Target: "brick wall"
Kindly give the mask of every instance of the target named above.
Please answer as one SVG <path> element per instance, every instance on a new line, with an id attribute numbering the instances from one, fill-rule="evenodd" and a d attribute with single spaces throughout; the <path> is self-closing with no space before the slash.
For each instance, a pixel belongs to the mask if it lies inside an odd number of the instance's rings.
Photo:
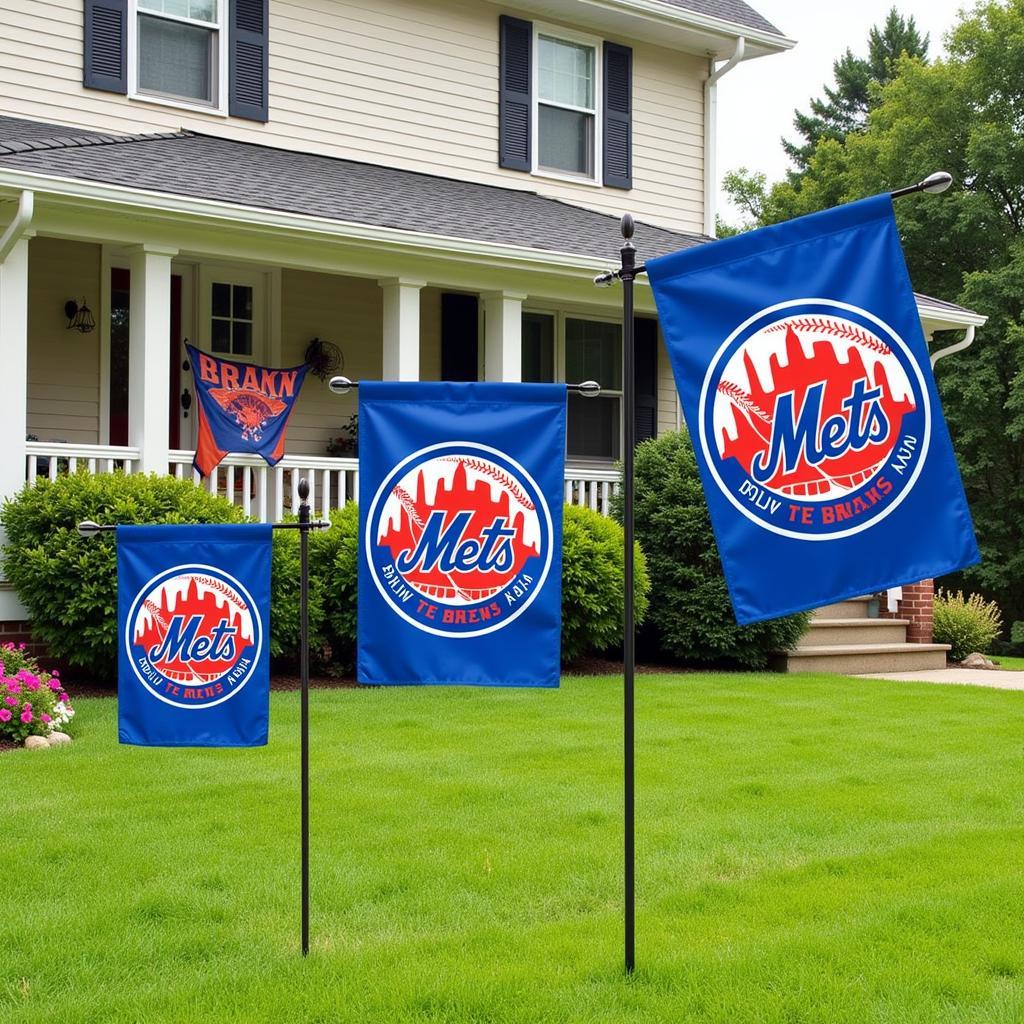
<path id="1" fill-rule="evenodd" d="M 45 646 L 34 640 L 31 633 L 30 624 L 26 621 L 2 621 L 0 625 L 0 646 L 12 642 L 17 645 L 24 643 L 29 653 L 41 660 L 43 667 L 49 668 L 51 659 L 49 659 Z"/>
<path id="2" fill-rule="evenodd" d="M 913 643 L 931 643 L 933 639 L 933 617 L 934 583 L 932 578 L 918 583 L 906 585 L 902 588 L 903 598 L 899 603 L 897 613 L 886 612 L 884 597 L 879 617 L 905 619 L 909 621 L 907 629 L 907 641 Z"/>

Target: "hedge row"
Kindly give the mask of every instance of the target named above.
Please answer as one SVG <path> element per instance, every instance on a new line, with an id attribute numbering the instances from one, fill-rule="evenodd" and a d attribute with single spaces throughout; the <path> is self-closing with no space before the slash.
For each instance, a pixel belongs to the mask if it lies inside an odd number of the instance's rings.
<path id="1" fill-rule="evenodd" d="M 227 523 L 244 521 L 241 511 L 225 499 L 194 486 L 191 482 L 156 476 L 81 473 L 39 482 L 6 504 L 0 517 L 9 535 L 2 568 L 32 616 L 33 632 L 55 656 L 102 680 L 116 677 L 116 564 L 114 538 L 108 533 L 87 541 L 78 536 L 76 525 L 87 518 L 103 523 Z M 623 541 L 621 526 L 589 509 L 565 506 L 563 547 L 562 652 L 566 662 L 622 645 Z M 355 655 L 358 510 L 352 503 L 331 515 L 331 528 L 310 534 L 310 618 L 312 658 L 321 669 L 350 671 Z M 276 659 L 293 660 L 297 657 L 299 634 L 299 531 L 275 531 L 273 548 L 270 651 Z M 647 608 L 648 578 L 644 559 L 638 545 L 635 595 L 639 621 Z"/>

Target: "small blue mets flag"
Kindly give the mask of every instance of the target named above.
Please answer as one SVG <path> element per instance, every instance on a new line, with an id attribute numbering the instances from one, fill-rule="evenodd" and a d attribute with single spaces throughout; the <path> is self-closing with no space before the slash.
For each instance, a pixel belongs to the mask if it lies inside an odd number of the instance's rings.
<path id="1" fill-rule="evenodd" d="M 269 698 L 269 628 L 271 528 L 268 524 L 180 526 L 172 525 L 117 527 L 119 680 L 119 739 L 126 744 L 161 746 L 255 746 L 267 743 Z"/>

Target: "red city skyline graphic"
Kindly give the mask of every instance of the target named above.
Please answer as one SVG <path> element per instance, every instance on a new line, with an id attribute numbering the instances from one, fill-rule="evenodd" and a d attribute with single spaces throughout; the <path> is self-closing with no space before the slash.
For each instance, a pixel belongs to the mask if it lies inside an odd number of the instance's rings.
<path id="1" fill-rule="evenodd" d="M 750 383 L 749 390 L 723 378 L 718 384 L 716 401 L 728 400 L 735 437 L 723 427 L 718 450 L 723 458 L 736 458 L 749 475 L 756 457 L 767 457 L 776 425 L 774 419 L 777 397 L 792 392 L 795 415 L 799 416 L 810 388 L 818 384 L 825 384 L 816 434 L 827 420 L 838 415 L 849 423 L 850 413 L 841 404 L 849 398 L 857 381 L 866 381 L 869 387 L 882 389 L 878 403 L 890 425 L 886 438 L 870 443 L 858 451 L 848 445 L 842 453 L 812 466 L 803 455 L 788 469 L 780 463 L 764 486 L 787 495 L 811 497 L 828 494 L 836 488 L 850 490 L 870 479 L 894 449 L 900 437 L 903 417 L 916 408 L 911 399 L 896 400 L 884 363 L 895 358 L 887 346 L 861 328 L 846 322 L 806 318 L 770 326 L 766 332 L 786 329 L 785 366 L 774 351 L 767 362 L 772 387 L 763 387 L 748 346 L 741 357 Z M 791 324 L 818 334 L 808 356 Z M 873 359 L 870 373 L 865 365 L 862 348 L 882 357 Z M 845 362 L 840 361 L 838 347 L 845 342 Z"/>
<path id="2" fill-rule="evenodd" d="M 483 540 L 483 530 L 500 518 L 515 531 L 515 536 L 500 543 L 511 544 L 514 557 L 509 570 L 478 570 L 444 572 L 437 563 L 427 571 L 417 568 L 401 574 L 406 583 L 424 596 L 449 601 L 477 602 L 491 597 L 515 579 L 529 559 L 540 555 L 539 544 L 528 544 L 524 537 L 526 516 L 536 514 L 534 507 L 518 482 L 504 470 L 487 460 L 470 456 L 449 456 L 433 461 L 456 462 L 450 485 L 442 475 L 438 478 L 433 503 L 428 501 L 423 465 L 417 470 L 411 491 L 400 485 L 392 489 L 392 496 L 402 508 L 397 528 L 385 507 L 377 543 L 390 549 L 394 561 L 404 553 L 413 553 L 431 513 L 443 512 L 442 530 L 447 529 L 459 513 L 472 512 L 460 540 Z M 496 483 L 501 485 L 497 501 L 491 495 Z M 470 481 L 467 466 L 482 478 Z"/>
<path id="3" fill-rule="evenodd" d="M 234 656 L 230 658 L 209 658 L 193 662 L 176 657 L 170 659 L 160 658 L 150 663 L 169 679 L 178 682 L 209 681 L 220 678 L 237 664 L 239 658 L 254 642 L 251 625 L 251 617 L 242 600 L 232 587 L 215 578 L 191 575 L 185 593 L 171 602 L 170 593 L 181 576 L 168 580 L 145 599 L 137 614 L 134 626 L 134 644 L 141 646 L 149 658 L 149 652 L 162 644 L 175 617 L 181 617 L 183 629 L 198 615 L 200 620 L 195 636 L 211 639 L 217 626 L 223 624 L 236 630 L 232 636 Z"/>

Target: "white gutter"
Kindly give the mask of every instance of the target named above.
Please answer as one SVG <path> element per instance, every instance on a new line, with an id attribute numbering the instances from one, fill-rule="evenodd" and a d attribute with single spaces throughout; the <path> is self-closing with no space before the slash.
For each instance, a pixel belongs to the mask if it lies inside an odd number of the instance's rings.
<path id="1" fill-rule="evenodd" d="M 580 0 L 586 6 L 609 13 L 625 13 L 646 19 L 666 27 L 676 25 L 728 38 L 744 36 L 755 44 L 778 52 L 790 49 L 796 45 L 796 40 L 779 34 L 766 32 L 735 21 L 703 14 L 662 0 Z M 527 7 L 543 6 L 550 9 L 550 3 L 541 5 L 532 0 Z"/>
<path id="2" fill-rule="evenodd" d="M 34 193 L 26 189 L 21 191 L 16 215 L 0 239 L 0 265 L 4 262 L 16 244 L 22 237 L 31 224 L 34 212 Z"/>
<path id="3" fill-rule="evenodd" d="M 948 356 L 968 348 L 974 342 L 976 331 L 976 325 L 971 325 L 966 328 L 965 337 L 960 341 L 939 350 L 931 354 L 930 360 L 933 371 L 937 361 L 941 358 Z"/>
<path id="4" fill-rule="evenodd" d="M 440 234 L 391 228 L 191 197 L 150 190 L 0 167 L 0 188 L 25 189 L 26 182 L 45 196 L 77 206 L 84 200 L 107 206 L 127 207 L 176 222 L 185 222 L 193 226 L 201 219 L 216 223 L 229 220 L 234 226 L 249 230 L 299 233 L 378 247 L 388 251 L 453 259 L 489 260 L 495 265 L 512 263 L 524 267 L 575 274 L 580 271 L 591 278 L 601 259 L 591 255 L 454 237 Z"/>
<path id="5" fill-rule="evenodd" d="M 717 156 L 717 82 L 743 59 L 746 46 L 745 36 L 739 36 L 736 41 L 734 52 L 724 65 L 716 70 L 714 58 L 709 58 L 709 73 L 704 82 L 704 233 L 713 238 L 716 234 Z"/>

